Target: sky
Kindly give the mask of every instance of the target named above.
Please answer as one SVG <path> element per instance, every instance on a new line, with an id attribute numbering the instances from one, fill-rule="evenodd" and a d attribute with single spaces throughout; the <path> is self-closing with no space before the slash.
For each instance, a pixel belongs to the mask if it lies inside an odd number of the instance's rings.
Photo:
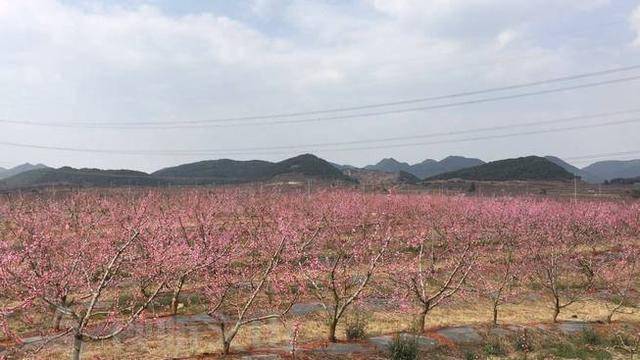
<path id="1" fill-rule="evenodd" d="M 640 158 L 640 112 L 593 118 L 589 115 L 638 110 L 640 86 L 640 68 L 581 79 L 491 93 L 351 111 L 307 114 L 312 112 L 443 96 L 640 65 L 640 1 L 612 0 L 209 0 L 84 1 L 78 0 L 0 0 L 0 168 L 27 162 L 59 166 L 136 169 L 150 171 L 182 163 L 219 158 L 279 160 L 309 151 L 330 161 L 361 166 L 389 157 L 412 163 L 454 155 L 476 157 L 488 161 L 531 154 L 560 156 L 581 167 L 599 159 L 591 155 L 625 153 L 604 158 Z M 476 103 L 467 101 L 618 79 L 624 81 L 521 97 Z M 231 121 L 227 119 L 266 116 L 307 112 L 303 115 Z M 533 123 L 541 125 L 478 132 L 474 130 Z M 582 117 L 574 121 L 555 124 L 549 120 Z M 343 116 L 390 110 L 385 114 Z M 394 111 L 425 106 L 422 110 Z M 402 138 L 374 143 L 370 140 Z"/>

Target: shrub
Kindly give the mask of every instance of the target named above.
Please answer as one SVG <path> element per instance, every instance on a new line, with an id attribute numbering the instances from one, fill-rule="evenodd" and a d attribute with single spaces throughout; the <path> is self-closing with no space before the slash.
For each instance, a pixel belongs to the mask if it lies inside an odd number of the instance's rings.
<path id="1" fill-rule="evenodd" d="M 533 350 L 533 348 L 531 340 L 526 330 L 526 329 L 520 334 L 519 334 L 515 340 L 514 346 L 517 351 L 525 352 L 529 352 Z"/>
<path id="2" fill-rule="evenodd" d="M 600 345 L 603 343 L 603 339 L 601 337 L 598 333 L 591 329 L 584 329 L 580 335 L 580 343 L 587 345 Z"/>
<path id="3" fill-rule="evenodd" d="M 364 312 L 360 311 L 356 311 L 353 316 L 346 319 L 346 324 L 345 333 L 347 340 L 360 340 L 366 338 L 366 331 L 368 324 L 369 320 L 369 316 Z"/>
<path id="4" fill-rule="evenodd" d="M 586 359 L 607 360 L 613 357 L 607 352 L 603 350 L 591 350 L 583 346 L 577 346 L 569 342 L 561 342 L 554 345 L 552 351 L 553 355 L 559 358 L 570 359 Z"/>
<path id="5" fill-rule="evenodd" d="M 473 181 L 468 188 L 467 191 L 469 193 L 475 193 L 477 190 L 476 185 Z"/>
<path id="6" fill-rule="evenodd" d="M 388 348 L 389 354 L 389 358 L 392 360 L 414 360 L 418 358 L 418 348 L 417 339 L 413 336 L 402 336 L 397 334 L 393 339 Z"/>
<path id="7" fill-rule="evenodd" d="M 608 339 L 608 345 L 615 348 L 634 354 L 640 352 L 640 336 L 633 336 L 627 333 L 628 332 L 618 331 Z"/>
<path id="8" fill-rule="evenodd" d="M 486 355 L 501 356 L 505 355 L 505 352 L 500 342 L 496 339 L 487 343 L 482 347 L 483 351 Z"/>
<path id="9" fill-rule="evenodd" d="M 465 360 L 477 360 L 481 358 L 478 355 L 471 351 L 466 351 L 464 355 L 465 356 Z"/>

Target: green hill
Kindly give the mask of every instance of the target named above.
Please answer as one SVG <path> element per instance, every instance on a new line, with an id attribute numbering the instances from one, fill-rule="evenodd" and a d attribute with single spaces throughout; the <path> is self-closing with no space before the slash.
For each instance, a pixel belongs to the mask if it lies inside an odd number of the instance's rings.
<path id="1" fill-rule="evenodd" d="M 165 185 L 170 182 L 161 178 L 156 178 L 146 173 L 137 171 L 127 170 L 76 169 L 69 167 L 64 167 L 57 169 L 47 168 L 28 171 L 18 174 L 0 181 L 0 187 L 8 189 L 49 186 L 56 185 L 108 187 L 113 186 L 152 186 Z"/>
<path id="2" fill-rule="evenodd" d="M 449 156 L 439 161 L 431 159 L 427 159 L 419 163 L 411 165 L 405 162 L 399 162 L 392 158 L 386 158 L 374 165 L 365 166 L 364 169 L 369 170 L 373 170 L 394 173 L 401 171 L 412 174 L 420 179 L 423 179 L 448 172 L 484 164 L 482 160 L 472 158 L 468 158 L 460 156 Z"/>
<path id="3" fill-rule="evenodd" d="M 426 180 L 434 180 L 459 179 L 483 181 L 533 180 L 548 181 L 564 181 L 573 179 L 574 175 L 570 173 L 558 165 L 544 158 L 536 156 L 528 156 L 519 158 L 502 160 L 496 161 L 473 167 L 445 173 L 432 177 Z"/>
<path id="4" fill-rule="evenodd" d="M 167 178 L 185 178 L 190 179 L 195 182 L 225 182 L 223 183 L 246 181 L 246 179 L 263 179 L 268 177 L 269 171 L 273 165 L 271 162 L 257 160 L 247 161 L 239 161 L 227 159 L 222 159 L 218 160 L 211 160 L 179 165 L 174 167 L 166 168 L 152 173 L 153 176 Z"/>
<path id="5" fill-rule="evenodd" d="M 48 167 L 42 164 L 38 164 L 34 165 L 29 163 L 24 163 L 26 164 L 19 165 L 9 169 L 5 169 L 0 167 L 0 180 L 14 176 L 19 174 L 25 172 L 38 169 L 47 169 Z"/>
<path id="6" fill-rule="evenodd" d="M 322 180 L 355 182 L 355 180 L 347 176 L 326 161 L 310 154 L 305 154 L 275 163 L 255 160 L 249 161 L 237 161 L 227 159 L 197 162 L 164 169 L 151 174 L 138 171 L 124 170 L 78 169 L 69 167 L 39 169 L 23 172 L 0 181 L 0 189 L 13 189 L 59 185 L 97 187 L 125 186 L 197 185 L 220 184 L 229 184 L 264 181 L 296 175 L 318 178 Z"/>
<path id="7" fill-rule="evenodd" d="M 279 162 L 274 163 L 266 161 L 253 160 L 249 161 L 239 161 L 227 159 L 204 161 L 167 168 L 154 172 L 151 176 L 172 179 L 181 178 L 182 182 L 190 180 L 195 183 L 239 183 L 269 180 L 277 176 L 285 176 L 289 174 L 299 174 L 305 176 L 317 177 L 328 180 L 339 180 L 351 182 L 355 180 L 344 174 L 328 162 L 310 154 L 304 154 Z"/>
<path id="8" fill-rule="evenodd" d="M 584 170 L 578 168 L 572 165 L 557 157 L 553 156 L 545 156 L 546 159 L 560 166 L 564 169 L 585 181 L 589 183 L 599 183 L 603 182 L 603 179 Z"/>

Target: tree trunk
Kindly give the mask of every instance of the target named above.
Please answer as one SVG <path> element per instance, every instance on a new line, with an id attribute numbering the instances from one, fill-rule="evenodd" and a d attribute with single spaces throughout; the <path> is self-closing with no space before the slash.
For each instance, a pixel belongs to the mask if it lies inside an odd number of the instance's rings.
<path id="1" fill-rule="evenodd" d="M 337 317 L 333 316 L 335 317 L 331 320 L 329 327 L 328 338 L 329 341 L 333 343 L 337 342 L 336 334 L 336 330 L 338 321 Z"/>
<path id="2" fill-rule="evenodd" d="M 623 306 L 622 303 L 620 303 L 610 311 L 608 315 L 607 314 L 606 322 L 610 324 L 611 322 L 612 324 L 612 319 L 613 317 L 622 306 Z"/>
<path id="3" fill-rule="evenodd" d="M 60 330 L 61 321 L 63 317 L 63 313 L 59 311 L 58 307 L 54 308 L 53 325 L 54 330 L 58 331 L 59 330 Z M 61 305 L 64 307 L 68 306 L 67 302 L 67 298 L 65 294 L 64 296 L 61 297 Z"/>
<path id="4" fill-rule="evenodd" d="M 219 323 L 221 340 L 223 354 L 225 355 L 229 354 L 230 346 L 230 342 L 229 342 L 226 337 L 225 326 L 224 320 Z"/>
<path id="5" fill-rule="evenodd" d="M 423 308 L 418 317 L 418 322 L 416 326 L 416 331 L 424 333 L 426 331 L 426 327 L 427 321 L 426 321 L 429 309 L 428 307 L 423 307 Z"/>
<path id="6" fill-rule="evenodd" d="M 494 303 L 493 310 L 493 325 L 496 326 L 497 326 L 498 322 L 498 305 Z"/>
<path id="7" fill-rule="evenodd" d="M 554 308 L 553 321 L 555 323 L 556 323 L 561 310 L 559 300 L 557 297 L 555 300 Z"/>
<path id="8" fill-rule="evenodd" d="M 82 347 L 83 339 L 81 334 L 75 334 L 74 339 L 72 356 L 72 360 L 80 360 L 80 358 Z"/>
<path id="9" fill-rule="evenodd" d="M 178 302 L 182 287 L 184 283 L 184 277 L 181 277 L 179 282 L 175 290 L 174 290 L 171 302 L 171 314 L 173 315 L 177 315 L 178 307 Z"/>
<path id="10" fill-rule="evenodd" d="M 61 312 L 56 309 L 53 318 L 53 326 L 54 330 L 59 331 L 60 329 L 61 322 L 63 315 Z"/>
<path id="11" fill-rule="evenodd" d="M 223 340 L 223 353 L 224 355 L 228 355 L 230 352 L 230 341 Z"/>

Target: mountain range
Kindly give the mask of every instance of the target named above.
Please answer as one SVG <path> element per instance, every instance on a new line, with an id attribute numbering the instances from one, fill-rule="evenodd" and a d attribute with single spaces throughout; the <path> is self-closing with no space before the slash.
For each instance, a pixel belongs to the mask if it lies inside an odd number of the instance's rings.
<path id="1" fill-rule="evenodd" d="M 7 169 L 0 167 L 0 180 L 11 177 L 18 174 L 28 171 L 39 169 L 43 169 L 48 168 L 47 166 L 42 164 L 38 164 L 34 165 L 29 163 L 26 163 L 9 169 Z"/>
<path id="2" fill-rule="evenodd" d="M 226 159 L 204 161 L 167 168 L 151 173 L 153 177 L 170 178 L 178 178 L 189 179 L 196 182 L 202 180 L 208 183 L 212 182 L 225 183 L 237 183 L 268 180 L 282 175 L 294 174 L 325 179 L 352 182 L 353 180 L 330 163 L 314 155 L 304 154 L 275 163 L 261 160 L 241 161 Z"/>
<path id="3" fill-rule="evenodd" d="M 583 171 L 598 176 L 602 181 L 620 178 L 627 178 L 640 177 L 640 159 L 635 160 L 617 161 L 610 160 L 608 161 L 600 161 L 583 168 Z"/>
<path id="4" fill-rule="evenodd" d="M 590 183 L 601 183 L 605 180 L 598 175 L 590 173 L 584 170 L 574 166 L 557 157 L 553 156 L 545 156 L 546 159 L 555 164 L 561 167 L 572 174 L 580 178 L 584 181 Z"/>
<path id="5" fill-rule="evenodd" d="M 445 173 L 484 164 L 482 160 L 473 158 L 469 158 L 458 156 L 450 156 L 439 161 L 431 159 L 427 159 L 419 163 L 411 165 L 405 162 L 399 162 L 392 158 L 386 158 L 374 165 L 365 166 L 364 169 L 388 172 L 394 172 L 403 171 L 412 174 L 418 178 L 423 179 Z"/>
<path id="6" fill-rule="evenodd" d="M 459 179 L 483 181 L 531 180 L 558 181 L 565 181 L 572 180 L 575 176 L 567 170 L 543 157 L 532 156 L 518 158 L 501 160 L 496 161 L 445 173 L 428 178 L 427 180 L 434 180 Z"/>
<path id="7" fill-rule="evenodd" d="M 56 169 L 44 167 L 22 172 L 13 176 L 0 180 L 0 188 L 10 189 L 36 187 L 55 185 L 84 186 L 127 186 L 196 185 L 221 184 L 236 184 L 260 181 L 283 180 L 299 177 L 317 178 L 328 181 L 337 181 L 351 183 L 357 182 L 326 161 L 310 154 L 305 154 L 278 162 L 272 162 L 255 160 L 251 161 L 239 161 L 226 159 L 196 162 L 163 169 L 150 174 L 138 171 L 126 170 L 78 169 L 68 167 Z"/>
<path id="8" fill-rule="evenodd" d="M 23 172 L 8 178 L 0 180 L 0 188 L 13 189 L 19 188 L 38 187 L 58 185 L 107 187 L 112 186 L 151 186 L 168 185 L 169 181 L 159 178 L 155 178 L 144 172 L 129 170 L 77 169 L 69 167 L 63 167 L 58 169 L 48 168 L 41 168 Z"/>
<path id="9" fill-rule="evenodd" d="M 364 169 L 392 172 L 404 171 L 412 174 L 421 179 L 425 179 L 431 177 L 450 172 L 485 164 L 485 162 L 479 159 L 456 156 L 450 156 L 440 161 L 430 159 L 411 165 L 405 162 L 400 162 L 392 158 L 386 158 L 374 165 L 365 166 Z M 561 167 L 570 173 L 589 183 L 601 183 L 615 179 L 625 179 L 629 178 L 640 177 L 640 160 L 608 161 L 602 161 L 596 162 L 583 168 L 578 168 L 555 156 L 545 156 L 545 159 Z"/>
<path id="10" fill-rule="evenodd" d="M 329 182 L 382 184 L 417 184 L 424 180 L 460 179 L 480 180 L 570 180 L 576 176 L 588 182 L 599 183 L 616 179 L 615 183 L 623 184 L 635 182 L 635 178 L 640 178 L 640 160 L 618 161 L 600 161 L 581 169 L 553 156 L 540 157 L 534 156 L 502 160 L 486 163 L 479 159 L 456 156 L 450 156 L 439 161 L 429 159 L 412 165 L 387 157 L 376 164 L 359 168 L 354 166 L 331 163 L 311 154 L 305 154 L 277 162 L 259 160 L 241 161 L 225 159 L 203 161 L 170 167 L 151 173 L 129 170 L 78 169 L 67 167 L 56 169 L 40 164 L 25 164 L 9 169 L 0 169 L 0 188 L 7 189 L 38 187 L 53 185 L 86 186 L 112 186 L 135 185 L 142 186 L 232 184 L 255 182 L 280 182 L 313 178 Z"/>

